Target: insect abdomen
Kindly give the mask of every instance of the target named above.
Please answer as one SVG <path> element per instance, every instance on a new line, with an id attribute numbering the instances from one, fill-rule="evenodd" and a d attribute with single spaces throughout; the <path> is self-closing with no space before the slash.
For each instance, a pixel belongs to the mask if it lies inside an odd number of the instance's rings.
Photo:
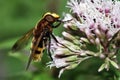
<path id="1" fill-rule="evenodd" d="M 32 46 L 31 50 L 32 58 L 34 61 L 38 61 L 41 60 L 42 54 L 43 56 L 43 51 L 45 50 L 47 43 L 48 38 L 47 40 L 48 34 L 47 34 L 49 29 L 48 26 L 49 28 L 48 23 L 48 22 L 43 19 L 43 20 L 40 21 L 35 28 L 35 30 L 33 32 L 34 37 L 33 38 L 32 42 Z M 47 29 L 47 30 L 46 31 L 46 29 Z M 44 34 L 44 32 L 45 32 L 45 33 Z"/>
<path id="2" fill-rule="evenodd" d="M 31 54 L 32 52 L 32 59 L 35 61 L 40 61 L 43 54 L 43 52 L 45 48 L 44 42 L 41 38 L 41 41 L 39 42 L 37 37 L 37 40 L 34 36 L 32 43 Z M 37 44 L 37 42 L 38 42 L 38 43 Z"/>

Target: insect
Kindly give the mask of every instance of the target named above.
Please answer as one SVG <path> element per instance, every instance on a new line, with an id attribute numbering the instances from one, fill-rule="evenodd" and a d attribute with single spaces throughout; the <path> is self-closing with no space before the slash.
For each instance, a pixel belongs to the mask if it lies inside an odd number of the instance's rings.
<path id="1" fill-rule="evenodd" d="M 57 28 L 61 23 L 62 21 L 58 19 L 60 18 L 58 14 L 54 13 L 46 12 L 48 13 L 44 14 L 43 18 L 38 22 L 34 28 L 29 31 L 14 44 L 12 48 L 12 51 L 17 51 L 23 49 L 28 42 L 31 37 L 32 36 L 33 36 L 32 40 L 31 51 L 30 55 L 26 69 L 28 69 L 30 64 L 32 60 L 35 61 L 40 61 L 44 51 L 46 48 L 47 45 L 48 47 L 47 46 L 48 50 L 47 48 L 48 52 L 48 53 L 52 61 L 52 59 L 50 51 L 51 37 L 58 43 L 59 43 L 55 36 L 54 36 L 52 32 L 53 30 L 53 28 Z M 58 22 L 55 26 L 54 23 L 55 23 Z"/>

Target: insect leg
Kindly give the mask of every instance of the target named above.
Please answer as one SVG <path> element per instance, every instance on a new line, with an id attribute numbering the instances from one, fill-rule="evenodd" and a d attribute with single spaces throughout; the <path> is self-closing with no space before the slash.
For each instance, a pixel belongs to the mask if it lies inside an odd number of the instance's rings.
<path id="1" fill-rule="evenodd" d="M 53 59 L 51 55 L 50 49 L 51 45 L 51 38 L 49 34 L 49 40 L 48 47 L 47 51 L 48 49 L 48 54 L 50 57 L 53 62 Z"/>
<path id="2" fill-rule="evenodd" d="M 51 33 L 52 38 L 54 39 L 56 43 L 60 43 L 58 44 L 65 46 L 66 47 L 68 47 L 58 41 L 55 36 Z"/>
<path id="3" fill-rule="evenodd" d="M 60 21 L 58 24 L 54 26 L 53 24 L 52 26 L 53 28 L 57 28 L 61 23 Z"/>
<path id="4" fill-rule="evenodd" d="M 75 52 L 77 51 L 72 50 L 65 45 L 59 42 L 53 34 L 51 33 L 52 38 L 54 39 L 56 43 L 58 43 L 63 46 L 70 50 L 70 51 Z"/>

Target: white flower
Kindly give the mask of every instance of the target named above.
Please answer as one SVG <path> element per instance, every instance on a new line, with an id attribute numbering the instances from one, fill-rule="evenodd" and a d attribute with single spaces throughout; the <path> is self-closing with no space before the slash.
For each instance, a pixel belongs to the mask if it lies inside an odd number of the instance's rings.
<path id="1" fill-rule="evenodd" d="M 73 13 L 72 14 L 68 13 L 64 15 L 65 17 L 63 21 L 69 20 L 71 19 L 73 20 L 65 23 L 64 24 L 65 29 L 66 27 L 66 32 L 63 32 L 63 34 L 64 38 L 57 38 L 60 43 L 64 45 L 62 45 L 57 46 L 55 42 L 52 42 L 52 44 L 51 49 L 54 54 L 52 55 L 53 59 L 53 62 L 50 64 L 55 66 L 58 68 L 62 68 L 62 70 L 60 73 L 60 74 L 65 70 L 74 68 L 83 61 L 89 58 L 95 57 L 99 57 L 100 59 L 104 59 L 105 61 L 102 65 L 98 71 L 103 71 L 101 70 L 105 69 L 109 70 L 109 63 L 110 63 L 116 68 L 118 68 L 118 66 L 115 60 L 114 56 L 116 56 L 118 48 L 120 47 L 119 45 L 120 39 L 120 14 L 119 16 L 120 10 L 120 3 L 119 1 L 105 0 L 70 0 L 69 2 L 68 0 L 67 7 L 71 9 L 69 10 Z M 96 51 L 92 50 L 90 50 L 88 46 L 94 46 Z M 75 65 L 74 67 L 72 66 Z"/>

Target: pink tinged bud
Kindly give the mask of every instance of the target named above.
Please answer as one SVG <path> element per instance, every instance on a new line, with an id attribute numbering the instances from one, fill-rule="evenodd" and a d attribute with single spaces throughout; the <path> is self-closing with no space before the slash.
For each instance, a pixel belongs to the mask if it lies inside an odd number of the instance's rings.
<path id="1" fill-rule="evenodd" d="M 76 38 L 70 34 L 66 32 L 62 32 L 63 36 L 68 39 L 70 40 L 74 40 Z"/>
<path id="2" fill-rule="evenodd" d="M 54 57 L 54 62 L 56 67 L 58 68 L 63 67 L 68 65 L 68 63 L 66 63 L 65 59 L 55 59 Z"/>
<path id="3" fill-rule="evenodd" d="M 105 59 L 106 56 L 104 54 L 100 54 L 99 56 L 101 59 Z"/>
<path id="4" fill-rule="evenodd" d="M 107 30 L 108 32 L 108 26 L 106 25 L 104 25 L 101 23 L 99 28 L 105 33 Z"/>
<path id="5" fill-rule="evenodd" d="M 85 32 L 89 40 L 90 39 L 94 39 L 94 38 L 93 34 L 92 34 L 90 29 L 86 28 L 88 29 L 85 29 Z"/>
<path id="6" fill-rule="evenodd" d="M 90 39 L 90 42 L 93 44 L 95 44 L 95 41 L 92 39 Z"/>
<path id="7" fill-rule="evenodd" d="M 106 7 L 105 11 L 105 15 L 107 18 L 110 12 L 110 9 L 107 9 Z"/>
<path id="8" fill-rule="evenodd" d="M 88 39 L 83 37 L 82 37 L 79 39 L 83 42 L 89 43 Z"/>
<path id="9" fill-rule="evenodd" d="M 97 39 L 96 37 L 95 42 L 97 45 L 100 45 L 100 41 L 98 37 Z"/>
<path id="10" fill-rule="evenodd" d="M 84 32 L 86 28 L 84 27 L 79 27 L 80 31 Z"/>
<path id="11" fill-rule="evenodd" d="M 68 23 L 63 25 L 65 26 L 63 27 L 68 28 L 68 26 L 70 26 Z"/>
<path id="12" fill-rule="evenodd" d="M 95 29 L 95 34 L 100 38 L 102 36 L 100 30 L 99 29 Z"/>
<path id="13" fill-rule="evenodd" d="M 109 39 L 112 37 L 113 33 L 110 31 L 108 31 L 106 35 L 108 40 Z"/>
<path id="14" fill-rule="evenodd" d="M 95 24 L 96 23 L 91 23 L 89 28 L 92 29 L 94 28 Z"/>
<path id="15" fill-rule="evenodd" d="M 117 24 L 117 28 L 120 28 L 120 24 Z"/>
<path id="16" fill-rule="evenodd" d="M 106 8 L 105 11 L 105 13 L 110 13 L 110 9 L 108 8 Z"/>
<path id="17" fill-rule="evenodd" d="M 73 54 L 66 48 L 57 48 L 55 52 L 54 51 L 55 55 L 68 55 Z"/>
<path id="18" fill-rule="evenodd" d="M 56 51 L 53 52 L 57 54 L 54 55 L 62 55 L 67 52 L 69 52 L 68 49 L 64 48 L 59 48 L 59 46 L 56 50 Z"/>

